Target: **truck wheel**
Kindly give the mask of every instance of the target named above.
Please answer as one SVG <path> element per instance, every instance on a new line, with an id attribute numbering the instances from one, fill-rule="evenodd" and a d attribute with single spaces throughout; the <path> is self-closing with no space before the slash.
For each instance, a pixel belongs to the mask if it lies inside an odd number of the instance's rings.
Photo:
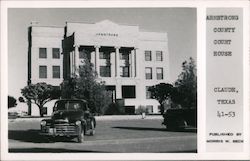
<path id="1" fill-rule="evenodd" d="M 178 124 L 178 128 L 181 130 L 184 130 L 187 126 L 187 122 L 183 119 L 181 120 L 180 120 Z"/>
<path id="2" fill-rule="evenodd" d="M 94 121 L 91 121 L 91 123 L 90 127 L 91 125 L 90 130 L 90 134 L 91 136 L 95 135 L 95 128 Z"/>
<path id="3" fill-rule="evenodd" d="M 56 139 L 49 136 L 45 136 L 44 139 L 45 142 L 48 143 L 52 143 L 56 141 L 53 139 Z"/>
<path id="4" fill-rule="evenodd" d="M 80 125 L 79 130 L 77 140 L 80 144 L 81 143 L 84 141 L 84 130 Z"/>

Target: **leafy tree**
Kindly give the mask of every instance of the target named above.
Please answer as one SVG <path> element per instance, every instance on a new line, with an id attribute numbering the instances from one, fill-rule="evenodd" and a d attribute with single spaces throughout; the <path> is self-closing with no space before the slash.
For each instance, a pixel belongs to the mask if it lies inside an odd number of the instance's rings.
<path id="1" fill-rule="evenodd" d="M 75 90 L 76 84 L 76 77 L 74 77 L 67 80 L 64 80 L 61 85 L 62 89 L 62 98 L 65 98 L 70 99 L 74 98 L 74 93 L 76 89 Z"/>
<path id="2" fill-rule="evenodd" d="M 73 75 L 69 80 L 65 80 L 62 85 L 62 97 L 65 98 L 73 98 L 84 99 L 89 102 L 88 103 L 91 111 L 100 114 L 104 114 L 105 111 L 104 111 L 111 102 L 111 94 L 107 91 L 106 91 L 104 82 L 98 82 L 97 79 L 97 73 L 93 70 L 93 66 L 90 62 L 86 55 L 84 55 L 83 65 L 80 66 L 78 70 L 78 74 L 77 75 Z"/>
<path id="3" fill-rule="evenodd" d="M 182 64 L 182 71 L 178 77 L 178 78 L 174 84 L 174 86 L 170 84 L 162 83 L 156 85 L 149 88 L 149 90 L 151 93 L 151 97 L 159 101 L 161 114 L 163 114 L 164 110 L 164 104 L 167 99 L 171 99 L 171 107 L 177 106 L 181 105 L 181 107 L 190 108 L 195 107 L 196 109 L 197 105 L 197 83 L 196 66 L 194 61 L 192 57 L 191 59 L 190 57 L 189 62 L 185 61 Z"/>
<path id="4" fill-rule="evenodd" d="M 12 96 L 8 96 L 8 108 L 15 107 L 17 104 L 17 100 Z"/>
<path id="5" fill-rule="evenodd" d="M 165 83 L 162 83 L 149 87 L 148 91 L 149 90 L 151 94 L 151 96 L 152 98 L 158 100 L 160 104 L 160 111 L 162 115 L 164 112 L 164 104 L 167 99 L 171 98 L 171 97 L 173 90 L 173 85 Z"/>
<path id="6" fill-rule="evenodd" d="M 27 86 L 25 86 L 22 90 L 21 88 L 21 92 L 23 96 L 27 101 L 26 102 L 30 101 L 35 104 L 39 107 L 40 115 L 42 118 L 43 116 L 43 108 L 44 104 L 45 104 L 50 101 L 54 99 L 56 99 L 60 98 L 61 94 L 61 93 L 60 89 L 51 85 L 44 83 L 39 83 L 35 84 L 31 84 Z"/>
<path id="7" fill-rule="evenodd" d="M 173 101 L 176 103 L 180 104 L 181 106 L 186 108 L 197 107 L 197 80 L 196 67 L 194 59 L 190 57 L 189 60 L 189 62 L 185 61 L 182 64 L 182 71 L 175 83 L 175 90 L 176 88 L 175 96 L 173 96 Z"/>

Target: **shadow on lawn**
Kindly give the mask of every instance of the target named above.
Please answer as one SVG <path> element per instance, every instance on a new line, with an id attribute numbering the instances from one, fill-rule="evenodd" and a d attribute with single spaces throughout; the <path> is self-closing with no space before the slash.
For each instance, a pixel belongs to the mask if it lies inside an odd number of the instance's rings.
<path id="1" fill-rule="evenodd" d="M 188 128 L 180 130 L 169 130 L 165 128 L 156 128 L 140 127 L 133 127 L 121 126 L 118 126 L 114 127 L 111 128 L 115 128 L 122 129 L 131 130 L 135 130 L 150 131 L 161 131 L 176 132 L 191 132 L 196 133 L 197 131 L 197 129 L 195 128 Z"/>
<path id="2" fill-rule="evenodd" d="M 97 153 L 97 152 L 100 153 L 102 152 L 98 151 L 84 150 L 74 150 L 70 149 L 56 148 L 24 148 L 20 149 L 16 148 L 13 148 L 9 149 L 9 152 L 16 153 L 67 153 L 65 152 L 72 153 L 81 153 L 79 152 L 85 153 L 83 152 L 88 153 L 92 153 L 90 152 Z"/>
<path id="3" fill-rule="evenodd" d="M 8 138 L 12 140 L 15 140 L 24 142 L 41 143 L 50 143 L 54 141 L 59 141 L 57 138 L 54 138 L 49 140 L 45 137 L 39 134 L 40 130 L 29 130 L 25 131 L 17 130 L 9 130 L 8 134 Z M 75 142 L 75 141 L 69 138 L 66 138 L 62 137 L 61 139 L 60 137 L 60 143 L 61 141 L 66 142 Z"/>

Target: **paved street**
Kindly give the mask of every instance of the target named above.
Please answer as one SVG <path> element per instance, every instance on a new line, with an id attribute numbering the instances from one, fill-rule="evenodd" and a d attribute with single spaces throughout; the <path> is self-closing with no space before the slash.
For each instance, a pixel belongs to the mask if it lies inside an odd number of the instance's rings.
<path id="1" fill-rule="evenodd" d="M 195 129 L 187 129 L 181 132 L 175 132 L 167 131 L 164 126 L 161 125 L 161 118 L 153 119 L 149 119 L 149 117 L 145 119 L 135 119 L 113 120 L 97 119 L 96 136 L 85 136 L 85 143 L 77 143 L 75 138 L 71 140 L 67 139 L 61 139 L 54 142 L 46 142 L 39 134 L 40 123 L 39 119 L 21 119 L 9 120 L 9 151 L 12 152 L 85 152 L 128 152 L 126 153 L 135 152 L 162 152 L 160 153 L 168 152 L 172 153 L 189 152 L 196 152 L 197 144 L 197 137 Z"/>

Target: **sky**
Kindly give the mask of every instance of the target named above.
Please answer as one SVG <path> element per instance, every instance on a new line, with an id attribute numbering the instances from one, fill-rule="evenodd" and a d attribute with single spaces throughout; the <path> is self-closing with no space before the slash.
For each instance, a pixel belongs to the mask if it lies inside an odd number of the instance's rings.
<path id="1" fill-rule="evenodd" d="M 158 32 L 167 32 L 168 36 L 168 40 L 170 65 L 170 83 L 174 82 L 177 78 L 181 71 L 181 65 L 183 61 L 188 60 L 189 57 L 197 58 L 196 34 L 197 30 L 196 13 L 196 9 L 192 8 L 97 8 L 69 8 L 71 9 L 63 8 L 48 8 L 50 9 L 43 8 L 39 9 L 39 8 L 34 9 L 30 8 L 10 8 L 8 11 L 8 94 L 17 98 L 21 96 L 20 89 L 27 85 L 27 73 L 28 43 L 28 28 L 33 20 L 44 26 L 59 26 L 64 27 L 67 21 L 74 22 L 78 22 L 95 23 L 107 19 L 119 24 L 138 25 L 140 29 L 147 31 Z"/>

